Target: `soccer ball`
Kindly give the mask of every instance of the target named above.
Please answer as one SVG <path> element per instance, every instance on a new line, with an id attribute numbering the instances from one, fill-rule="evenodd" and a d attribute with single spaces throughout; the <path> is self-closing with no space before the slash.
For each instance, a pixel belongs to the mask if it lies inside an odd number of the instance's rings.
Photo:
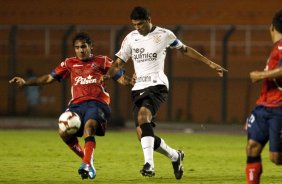
<path id="1" fill-rule="evenodd" d="M 69 134 L 75 134 L 79 129 L 81 125 L 81 121 L 79 116 L 74 112 L 69 111 L 65 111 L 67 112 L 62 113 L 60 117 L 59 118 L 59 124 L 58 122 L 59 128 L 60 130 Z"/>

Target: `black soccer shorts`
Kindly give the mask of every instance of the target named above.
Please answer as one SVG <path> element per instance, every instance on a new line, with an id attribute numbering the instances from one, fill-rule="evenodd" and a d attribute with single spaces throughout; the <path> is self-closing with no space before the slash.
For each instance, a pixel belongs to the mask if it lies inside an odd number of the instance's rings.
<path id="1" fill-rule="evenodd" d="M 168 96 L 168 90 L 166 86 L 164 85 L 157 85 L 155 86 L 151 86 L 147 88 L 139 90 L 133 91 L 132 90 L 133 109 L 133 114 L 136 127 L 138 126 L 138 122 L 137 121 L 139 109 L 142 107 L 145 107 L 149 109 L 154 118 L 161 104 L 162 103 L 163 103 L 167 100 Z"/>

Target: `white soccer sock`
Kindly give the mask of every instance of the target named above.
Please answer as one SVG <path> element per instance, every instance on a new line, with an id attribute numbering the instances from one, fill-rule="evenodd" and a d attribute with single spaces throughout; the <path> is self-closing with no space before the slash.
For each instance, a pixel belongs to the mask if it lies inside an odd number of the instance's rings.
<path id="1" fill-rule="evenodd" d="M 141 140 L 141 144 L 143 149 L 144 159 L 144 164 L 148 162 L 154 169 L 153 151 L 154 153 L 154 137 L 148 136 L 144 137 L 142 137 Z"/>
<path id="2" fill-rule="evenodd" d="M 154 151 L 158 151 L 157 152 L 162 154 L 168 157 L 173 162 L 177 161 L 177 160 L 179 156 L 177 150 L 174 149 L 168 146 L 163 139 L 161 139 L 161 143 L 159 147 L 160 148 L 158 148 Z"/>

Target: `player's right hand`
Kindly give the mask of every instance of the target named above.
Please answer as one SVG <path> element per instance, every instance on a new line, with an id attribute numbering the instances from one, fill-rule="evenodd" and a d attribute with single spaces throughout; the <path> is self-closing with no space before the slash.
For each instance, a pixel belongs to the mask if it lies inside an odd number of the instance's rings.
<path id="1" fill-rule="evenodd" d="M 16 77 L 12 78 L 9 82 L 10 84 L 14 83 L 18 85 L 20 87 L 22 87 L 26 82 L 23 78 L 19 77 Z"/>
<path id="2" fill-rule="evenodd" d="M 99 81 L 101 83 L 102 83 L 110 79 L 111 78 L 110 75 L 106 74 L 107 75 L 102 75 Z"/>
<path id="3" fill-rule="evenodd" d="M 136 73 L 134 73 L 131 79 L 130 83 L 133 87 L 135 85 L 137 78 Z"/>

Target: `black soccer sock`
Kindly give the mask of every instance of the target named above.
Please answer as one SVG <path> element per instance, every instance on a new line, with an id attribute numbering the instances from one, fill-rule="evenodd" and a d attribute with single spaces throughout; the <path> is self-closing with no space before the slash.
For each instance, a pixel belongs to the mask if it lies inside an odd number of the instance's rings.
<path id="1" fill-rule="evenodd" d="M 145 123 L 140 126 L 140 127 L 142 131 L 141 138 L 144 137 L 149 136 L 154 137 L 154 132 L 152 126 L 151 127 L 150 123 Z"/>
<path id="2" fill-rule="evenodd" d="M 159 138 L 159 137 L 155 135 L 154 138 L 155 138 L 154 141 L 154 150 L 158 149 L 160 146 L 161 142 L 161 138 Z"/>
<path id="3" fill-rule="evenodd" d="M 248 156 L 247 159 L 247 163 L 252 163 L 261 162 L 261 156 L 251 157 L 253 156 Z"/>
<path id="4" fill-rule="evenodd" d="M 85 141 L 85 143 L 89 141 L 91 141 L 95 142 L 95 137 L 93 136 L 89 136 L 84 139 Z"/>

